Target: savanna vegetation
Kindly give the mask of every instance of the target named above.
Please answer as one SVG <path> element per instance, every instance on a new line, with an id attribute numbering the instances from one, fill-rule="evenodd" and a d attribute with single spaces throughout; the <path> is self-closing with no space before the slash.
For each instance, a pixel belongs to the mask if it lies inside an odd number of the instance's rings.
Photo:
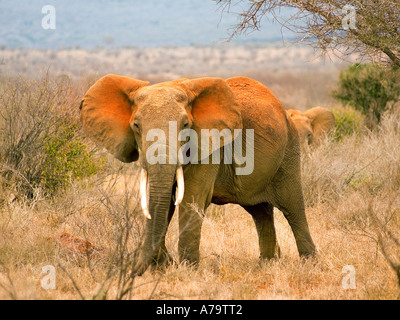
<path id="1" fill-rule="evenodd" d="M 78 114 L 80 98 L 99 76 L 57 77 L 51 75 L 11 77 L 1 74 L 0 82 L 0 299 L 292 299 L 397 299 L 400 295 L 400 147 L 400 109 L 396 107 L 396 96 L 391 96 L 390 108 L 379 109 L 379 119 L 371 127 L 370 106 L 382 103 L 371 93 L 361 109 L 350 98 L 332 99 L 332 92 L 351 92 L 351 87 L 345 84 L 348 78 L 324 71 L 273 73 L 249 70 L 246 74 L 263 82 L 274 90 L 286 105 L 297 103 L 303 109 L 323 103 L 334 111 L 337 130 L 319 146 L 302 155 L 302 174 L 307 218 L 318 253 L 316 259 L 300 261 L 291 229 L 280 211 L 274 211 L 278 240 L 282 253 L 281 259 L 260 263 L 256 230 L 249 214 L 236 205 L 211 206 L 204 219 L 201 242 L 201 261 L 198 269 L 185 265 L 175 264 L 162 271 L 147 271 L 142 277 L 130 278 L 130 268 L 141 240 L 144 220 L 138 201 L 138 183 L 136 165 L 123 164 L 95 147 L 81 134 Z M 167 236 L 167 246 L 173 257 L 177 259 L 178 221 L 174 215 Z M 44 289 L 48 274 L 41 269 L 49 265 L 55 268 L 55 289 Z M 370 91 L 360 85 L 363 93 L 353 92 L 356 97 Z M 384 84 L 386 77 L 370 80 Z M 352 266 L 354 271 L 350 279 L 347 266 Z M 357 72 L 352 67 L 343 74 Z"/>

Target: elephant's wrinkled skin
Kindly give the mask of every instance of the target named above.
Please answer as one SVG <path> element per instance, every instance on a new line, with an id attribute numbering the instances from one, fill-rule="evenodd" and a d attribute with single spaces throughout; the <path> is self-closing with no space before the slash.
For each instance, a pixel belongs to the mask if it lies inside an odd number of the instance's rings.
<path id="1" fill-rule="evenodd" d="M 315 247 L 311 238 L 305 214 L 300 173 L 299 141 L 295 126 L 273 93 L 261 83 L 245 77 L 236 77 L 225 80 L 218 78 L 183 79 L 151 85 L 146 82 L 115 75 L 108 75 L 98 80 L 88 91 L 81 102 L 81 120 L 86 134 L 99 144 L 105 147 L 119 159 L 125 162 L 138 161 L 148 175 L 149 193 L 149 213 L 151 217 L 146 223 L 143 246 L 135 266 L 137 274 L 142 274 L 150 264 L 163 264 L 171 260 L 165 246 L 165 235 L 174 211 L 173 197 L 176 184 L 176 173 L 181 164 L 150 164 L 145 155 L 153 141 L 145 139 L 150 129 L 159 128 L 166 132 L 167 146 L 178 144 L 178 148 L 184 142 L 170 141 L 168 133 L 168 121 L 176 121 L 179 130 L 190 127 L 199 133 L 203 129 L 243 129 L 254 129 L 254 171 L 248 175 L 235 175 L 236 164 L 212 164 L 183 164 L 184 180 L 184 197 L 179 206 L 179 255 L 181 260 L 196 264 L 199 260 L 199 248 L 202 219 L 195 207 L 205 211 L 211 203 L 221 204 L 234 203 L 241 205 L 252 215 L 258 233 L 261 258 L 273 258 L 278 252 L 273 217 L 273 207 L 281 209 L 293 230 L 300 256 L 314 256 Z M 243 147 L 247 136 L 243 134 Z"/>

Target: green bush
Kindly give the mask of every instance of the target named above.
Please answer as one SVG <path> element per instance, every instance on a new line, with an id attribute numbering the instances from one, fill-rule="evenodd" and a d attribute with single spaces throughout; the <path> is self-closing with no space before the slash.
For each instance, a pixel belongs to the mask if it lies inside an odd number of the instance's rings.
<path id="1" fill-rule="evenodd" d="M 0 80 L 0 173 L 5 181 L 13 181 L 13 186 L 21 196 L 30 198 L 38 192 L 51 196 L 58 190 L 66 186 L 71 181 L 92 175 L 102 168 L 105 161 L 96 158 L 83 141 L 78 132 L 78 107 L 81 94 L 75 91 L 74 87 L 69 79 L 51 79 L 46 75 L 38 80 L 34 80 L 20 77 L 16 78 L 5 78 Z"/>
<path id="2" fill-rule="evenodd" d="M 76 134 L 77 130 L 77 125 L 67 123 L 62 125 L 56 133 L 46 138 L 44 146 L 45 154 L 45 160 L 42 169 L 42 177 L 41 186 L 50 194 L 54 193 L 55 191 L 68 185 L 71 180 L 76 180 L 93 175 L 101 169 L 105 163 L 102 159 L 95 160 L 92 154 L 88 152 L 86 145 L 82 141 L 80 137 Z"/>
<path id="3" fill-rule="evenodd" d="M 369 121 L 380 122 L 382 113 L 386 111 L 387 103 L 398 99 L 400 95 L 400 71 L 398 67 L 392 66 L 391 67 L 370 63 L 363 64 L 357 63 L 340 73 L 339 77 L 338 88 L 332 92 L 333 97 L 345 104 L 349 105 L 360 111 L 367 116 Z"/>
<path id="4" fill-rule="evenodd" d="M 332 109 L 332 111 L 335 117 L 335 129 L 333 137 L 334 137 L 335 141 L 341 141 L 344 136 L 352 135 L 354 133 L 360 132 L 364 121 L 364 115 L 360 112 L 349 106 L 344 107 L 342 106 L 337 106 Z"/>

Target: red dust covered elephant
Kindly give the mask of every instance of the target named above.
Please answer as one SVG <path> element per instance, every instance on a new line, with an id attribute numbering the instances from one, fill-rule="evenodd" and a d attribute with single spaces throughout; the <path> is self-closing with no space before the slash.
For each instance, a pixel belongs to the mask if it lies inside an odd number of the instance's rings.
<path id="1" fill-rule="evenodd" d="M 138 161 L 141 168 L 141 202 L 144 214 L 147 218 L 143 243 L 138 259 L 134 263 L 135 273 L 141 275 L 151 264 L 163 265 L 171 261 L 165 245 L 165 235 L 176 206 L 179 206 L 179 256 L 181 261 L 197 264 L 199 260 L 200 235 L 203 217 L 196 208 L 204 212 L 211 203 L 220 204 L 235 203 L 241 206 L 253 216 L 259 239 L 260 257 L 270 259 L 277 255 L 279 250 L 276 239 L 273 217 L 273 207 L 277 208 L 283 212 L 292 228 L 300 256 L 313 256 L 316 250 L 310 234 L 305 213 L 301 183 L 300 168 L 299 138 L 294 124 L 274 94 L 260 82 L 244 77 L 237 77 L 228 79 L 214 78 L 183 79 L 150 85 L 146 82 L 118 75 L 107 75 L 100 79 L 88 90 L 81 103 L 81 121 L 86 134 L 100 145 L 108 149 L 115 157 L 124 162 Z"/>

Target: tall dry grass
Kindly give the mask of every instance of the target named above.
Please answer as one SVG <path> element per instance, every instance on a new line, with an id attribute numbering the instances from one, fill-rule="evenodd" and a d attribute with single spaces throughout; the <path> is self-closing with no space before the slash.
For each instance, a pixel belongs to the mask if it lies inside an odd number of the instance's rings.
<path id="1" fill-rule="evenodd" d="M 302 173 L 307 215 L 311 232 L 318 251 L 318 258 L 305 261 L 299 259 L 292 231 L 282 213 L 275 210 L 277 237 L 283 255 L 280 259 L 268 262 L 259 262 L 258 242 L 254 224 L 250 216 L 237 205 L 211 206 L 203 222 L 200 265 L 197 269 L 183 264 L 175 264 L 162 271 L 148 271 L 141 277 L 130 278 L 130 267 L 142 238 L 143 228 L 143 217 L 137 205 L 137 167 L 123 164 L 107 156 L 106 170 L 90 178 L 82 180 L 71 180 L 67 189 L 62 189 L 52 197 L 22 198 L 8 198 L 3 195 L 11 193 L 12 185 L 4 177 L 2 181 L 0 216 L 0 299 L 254 299 L 394 299 L 399 297 L 400 288 L 393 266 L 399 264 L 400 252 L 395 239 L 399 239 L 400 221 L 400 151 L 398 147 L 400 139 L 400 115 L 387 113 L 375 131 L 362 130 L 345 137 L 339 142 L 327 139 L 321 146 L 302 156 Z M 94 253 L 82 252 L 62 243 L 59 236 L 64 233 L 90 241 L 97 249 Z M 174 259 L 178 260 L 177 244 L 179 235 L 177 216 L 174 216 L 167 235 L 167 246 Z M 41 282 L 46 275 L 41 272 L 45 265 L 54 265 L 56 272 L 56 289 L 43 289 Z M 355 289 L 347 289 L 343 285 L 347 273 L 343 267 L 354 266 Z"/>

